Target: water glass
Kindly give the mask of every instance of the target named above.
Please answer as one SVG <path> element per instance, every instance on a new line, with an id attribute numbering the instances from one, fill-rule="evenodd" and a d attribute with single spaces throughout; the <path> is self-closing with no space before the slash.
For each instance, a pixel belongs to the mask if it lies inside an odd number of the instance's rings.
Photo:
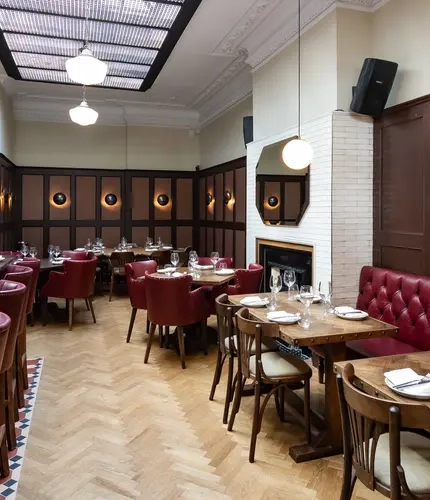
<path id="1" fill-rule="evenodd" d="M 198 257 L 197 252 L 192 250 L 189 254 L 189 261 L 191 264 L 194 269 L 194 266 L 197 262 L 198 261 Z"/>
<path id="2" fill-rule="evenodd" d="M 269 285 L 270 289 L 272 293 L 272 297 L 274 302 L 277 304 L 277 294 L 281 291 L 282 287 L 282 283 L 281 278 L 279 274 L 273 274 L 270 276 Z"/>
<path id="3" fill-rule="evenodd" d="M 293 284 L 295 284 L 296 280 L 296 275 L 294 269 L 290 268 L 287 268 L 284 272 L 284 282 L 287 287 L 288 287 L 288 291 L 290 291 Z"/>
<path id="4" fill-rule="evenodd" d="M 161 237 L 158 237 L 157 241 L 157 245 L 160 249 L 163 245 L 163 241 L 162 243 Z"/>
<path id="5" fill-rule="evenodd" d="M 166 273 L 166 276 L 170 277 L 174 271 L 174 270 L 171 265 L 172 264 L 167 264 L 163 267 L 166 269 L 165 275 Z"/>
<path id="6" fill-rule="evenodd" d="M 319 294 L 325 307 L 324 315 L 326 318 L 329 314 L 330 315 L 334 314 L 334 309 L 332 303 L 332 292 L 331 281 L 330 283 L 329 281 L 327 286 L 323 285 L 321 288 L 321 284 L 320 282 L 319 290 Z"/>
<path id="7" fill-rule="evenodd" d="M 21 248 L 21 252 L 24 258 L 29 254 L 29 248 L 28 246 L 24 244 Z"/>
<path id="8" fill-rule="evenodd" d="M 174 267 L 178 267 L 177 266 L 179 262 L 179 254 L 176 252 L 171 252 L 171 262 Z"/>
<path id="9" fill-rule="evenodd" d="M 49 261 L 52 262 L 54 251 L 54 247 L 55 249 L 54 245 L 49 244 L 48 249 Z"/>
<path id="10" fill-rule="evenodd" d="M 288 299 L 289 301 L 293 301 L 297 300 L 297 296 L 299 295 L 299 288 L 297 284 L 295 282 L 293 285 L 292 284 L 288 293 Z"/>
<path id="11" fill-rule="evenodd" d="M 153 242 L 152 238 L 148 237 L 146 239 L 146 247 L 151 247 L 153 243 Z"/>
<path id="12" fill-rule="evenodd" d="M 277 298 L 275 293 L 272 293 L 268 298 L 267 309 L 270 311 L 275 311 L 278 309 L 278 305 Z"/>
<path id="13" fill-rule="evenodd" d="M 37 248 L 35 247 L 30 247 L 29 252 L 31 257 L 34 258 L 36 257 L 37 253 Z"/>
<path id="14" fill-rule="evenodd" d="M 219 253 L 217 252 L 212 252 L 210 257 L 214 268 L 214 273 L 216 270 L 216 265 L 219 259 Z"/>
<path id="15" fill-rule="evenodd" d="M 300 301 L 304 304 L 305 308 L 305 313 L 300 322 L 301 326 L 305 329 L 309 329 L 311 323 L 310 306 L 313 302 L 314 295 L 312 286 L 308 285 L 305 285 L 300 288 Z"/>
<path id="16" fill-rule="evenodd" d="M 55 246 L 54 249 L 54 255 L 57 260 L 61 254 L 61 250 L 59 246 Z"/>

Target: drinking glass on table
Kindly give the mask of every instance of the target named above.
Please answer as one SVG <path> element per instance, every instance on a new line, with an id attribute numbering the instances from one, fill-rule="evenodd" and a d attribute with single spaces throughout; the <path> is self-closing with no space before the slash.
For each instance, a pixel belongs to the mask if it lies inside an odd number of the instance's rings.
<path id="1" fill-rule="evenodd" d="M 193 269 L 198 260 L 198 257 L 197 252 L 192 250 L 189 254 L 189 264 L 190 262 Z"/>
<path id="2" fill-rule="evenodd" d="M 21 248 L 21 252 L 24 258 L 29 254 L 29 248 L 28 246 L 24 244 Z"/>
<path id="3" fill-rule="evenodd" d="M 319 294 L 325 307 L 324 315 L 325 317 L 329 315 L 334 314 L 334 309 L 332 305 L 332 289 L 331 282 L 329 282 L 325 285 L 320 282 L 319 287 Z"/>
<path id="4" fill-rule="evenodd" d="M 171 252 L 171 256 L 170 260 L 172 265 L 176 268 L 179 262 L 179 254 L 176 252 Z"/>
<path id="5" fill-rule="evenodd" d="M 214 268 L 214 273 L 216 270 L 216 265 L 219 260 L 219 253 L 217 252 L 212 252 L 210 258 Z"/>
<path id="6" fill-rule="evenodd" d="M 289 296 L 289 300 L 293 300 L 291 296 L 291 289 L 292 285 L 296 283 L 296 277 L 294 269 L 290 268 L 287 268 L 284 272 L 284 277 L 283 275 L 285 285 L 288 287 Z"/>
<path id="7" fill-rule="evenodd" d="M 282 285 L 281 276 L 278 274 L 272 274 L 270 277 L 269 282 L 269 286 L 272 293 L 273 305 L 273 310 L 276 310 L 278 302 L 277 295 L 281 290 L 282 289 Z"/>
<path id="8" fill-rule="evenodd" d="M 54 255 L 57 260 L 61 254 L 61 250 L 60 246 L 55 246 L 54 249 Z"/>
<path id="9" fill-rule="evenodd" d="M 29 249 L 29 253 L 32 258 L 35 258 L 37 254 L 37 248 L 35 247 L 30 247 Z"/>
<path id="10" fill-rule="evenodd" d="M 49 261 L 52 262 L 54 251 L 54 247 L 55 249 L 54 245 L 50 245 L 52 244 L 48 245 L 48 249 Z"/>
<path id="11" fill-rule="evenodd" d="M 162 243 L 161 237 L 158 237 L 157 241 L 157 245 L 160 249 L 163 245 L 163 241 Z"/>
<path id="12" fill-rule="evenodd" d="M 220 269 L 218 270 L 223 270 L 228 268 L 227 265 L 227 263 L 225 262 L 220 262 L 218 268 Z"/>
<path id="13" fill-rule="evenodd" d="M 309 329 L 311 323 L 310 306 L 313 302 L 314 297 L 313 290 L 312 286 L 308 285 L 303 285 L 300 289 L 299 297 L 301 301 L 305 307 L 305 312 L 300 322 L 301 326 L 305 329 Z"/>
<path id="14" fill-rule="evenodd" d="M 174 271 L 174 269 L 173 269 L 171 264 L 166 264 L 164 267 L 166 276 L 168 276 L 170 277 Z"/>

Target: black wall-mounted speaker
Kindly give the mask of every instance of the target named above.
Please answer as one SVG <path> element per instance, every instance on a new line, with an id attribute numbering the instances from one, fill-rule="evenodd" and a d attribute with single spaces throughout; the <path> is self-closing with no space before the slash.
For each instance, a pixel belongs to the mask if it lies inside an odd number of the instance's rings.
<path id="1" fill-rule="evenodd" d="M 366 58 L 363 65 L 350 107 L 352 111 L 377 118 L 382 114 L 389 96 L 396 74 L 398 67 L 397 63 L 389 61 L 371 58 Z"/>
<path id="2" fill-rule="evenodd" d="M 253 116 L 247 116 L 243 118 L 243 133 L 245 145 L 246 147 L 248 143 L 253 142 Z"/>

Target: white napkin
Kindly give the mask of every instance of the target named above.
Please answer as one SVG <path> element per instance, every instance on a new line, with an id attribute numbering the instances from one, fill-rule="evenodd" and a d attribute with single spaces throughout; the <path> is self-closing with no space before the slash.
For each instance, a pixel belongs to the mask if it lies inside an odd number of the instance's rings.
<path id="1" fill-rule="evenodd" d="M 354 308 L 347 306 L 339 306 L 341 307 L 336 307 L 335 310 L 338 314 L 343 314 L 356 313 L 360 313 L 362 312 Z"/>
<path id="2" fill-rule="evenodd" d="M 171 275 L 174 277 L 179 277 L 183 276 L 183 274 L 179 272 L 175 272 Z"/>
<path id="3" fill-rule="evenodd" d="M 398 385 L 403 384 L 410 383 L 421 380 L 423 377 L 410 368 L 400 369 L 394 370 L 384 373 L 385 378 L 394 385 Z"/>
<path id="4" fill-rule="evenodd" d="M 264 299 L 258 296 L 255 296 L 251 297 L 246 297 L 241 300 L 241 303 L 245 305 L 250 305 L 258 303 L 261 303 Z"/>
<path id="5" fill-rule="evenodd" d="M 194 266 L 196 269 L 205 270 L 213 269 L 213 266 L 211 265 L 201 265 L 197 264 Z"/>
<path id="6" fill-rule="evenodd" d="M 268 319 L 273 321 L 286 319 L 287 320 L 297 319 L 301 318 L 299 313 L 290 313 L 283 311 L 276 311 L 274 312 L 269 312 L 267 315 Z"/>

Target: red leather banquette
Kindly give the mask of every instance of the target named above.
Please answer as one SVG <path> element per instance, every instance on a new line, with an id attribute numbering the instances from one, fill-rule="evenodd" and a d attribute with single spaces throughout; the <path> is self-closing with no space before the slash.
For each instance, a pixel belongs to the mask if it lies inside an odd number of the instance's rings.
<path id="1" fill-rule="evenodd" d="M 397 336 L 392 338 L 380 338 L 359 340 L 348 343 L 348 348 L 355 354 L 366 357 L 372 357 L 411 353 L 430 350 L 430 277 L 423 276 L 365 265 L 361 270 L 357 303 L 357 308 L 368 312 L 370 316 L 396 326 L 400 329 Z"/>

